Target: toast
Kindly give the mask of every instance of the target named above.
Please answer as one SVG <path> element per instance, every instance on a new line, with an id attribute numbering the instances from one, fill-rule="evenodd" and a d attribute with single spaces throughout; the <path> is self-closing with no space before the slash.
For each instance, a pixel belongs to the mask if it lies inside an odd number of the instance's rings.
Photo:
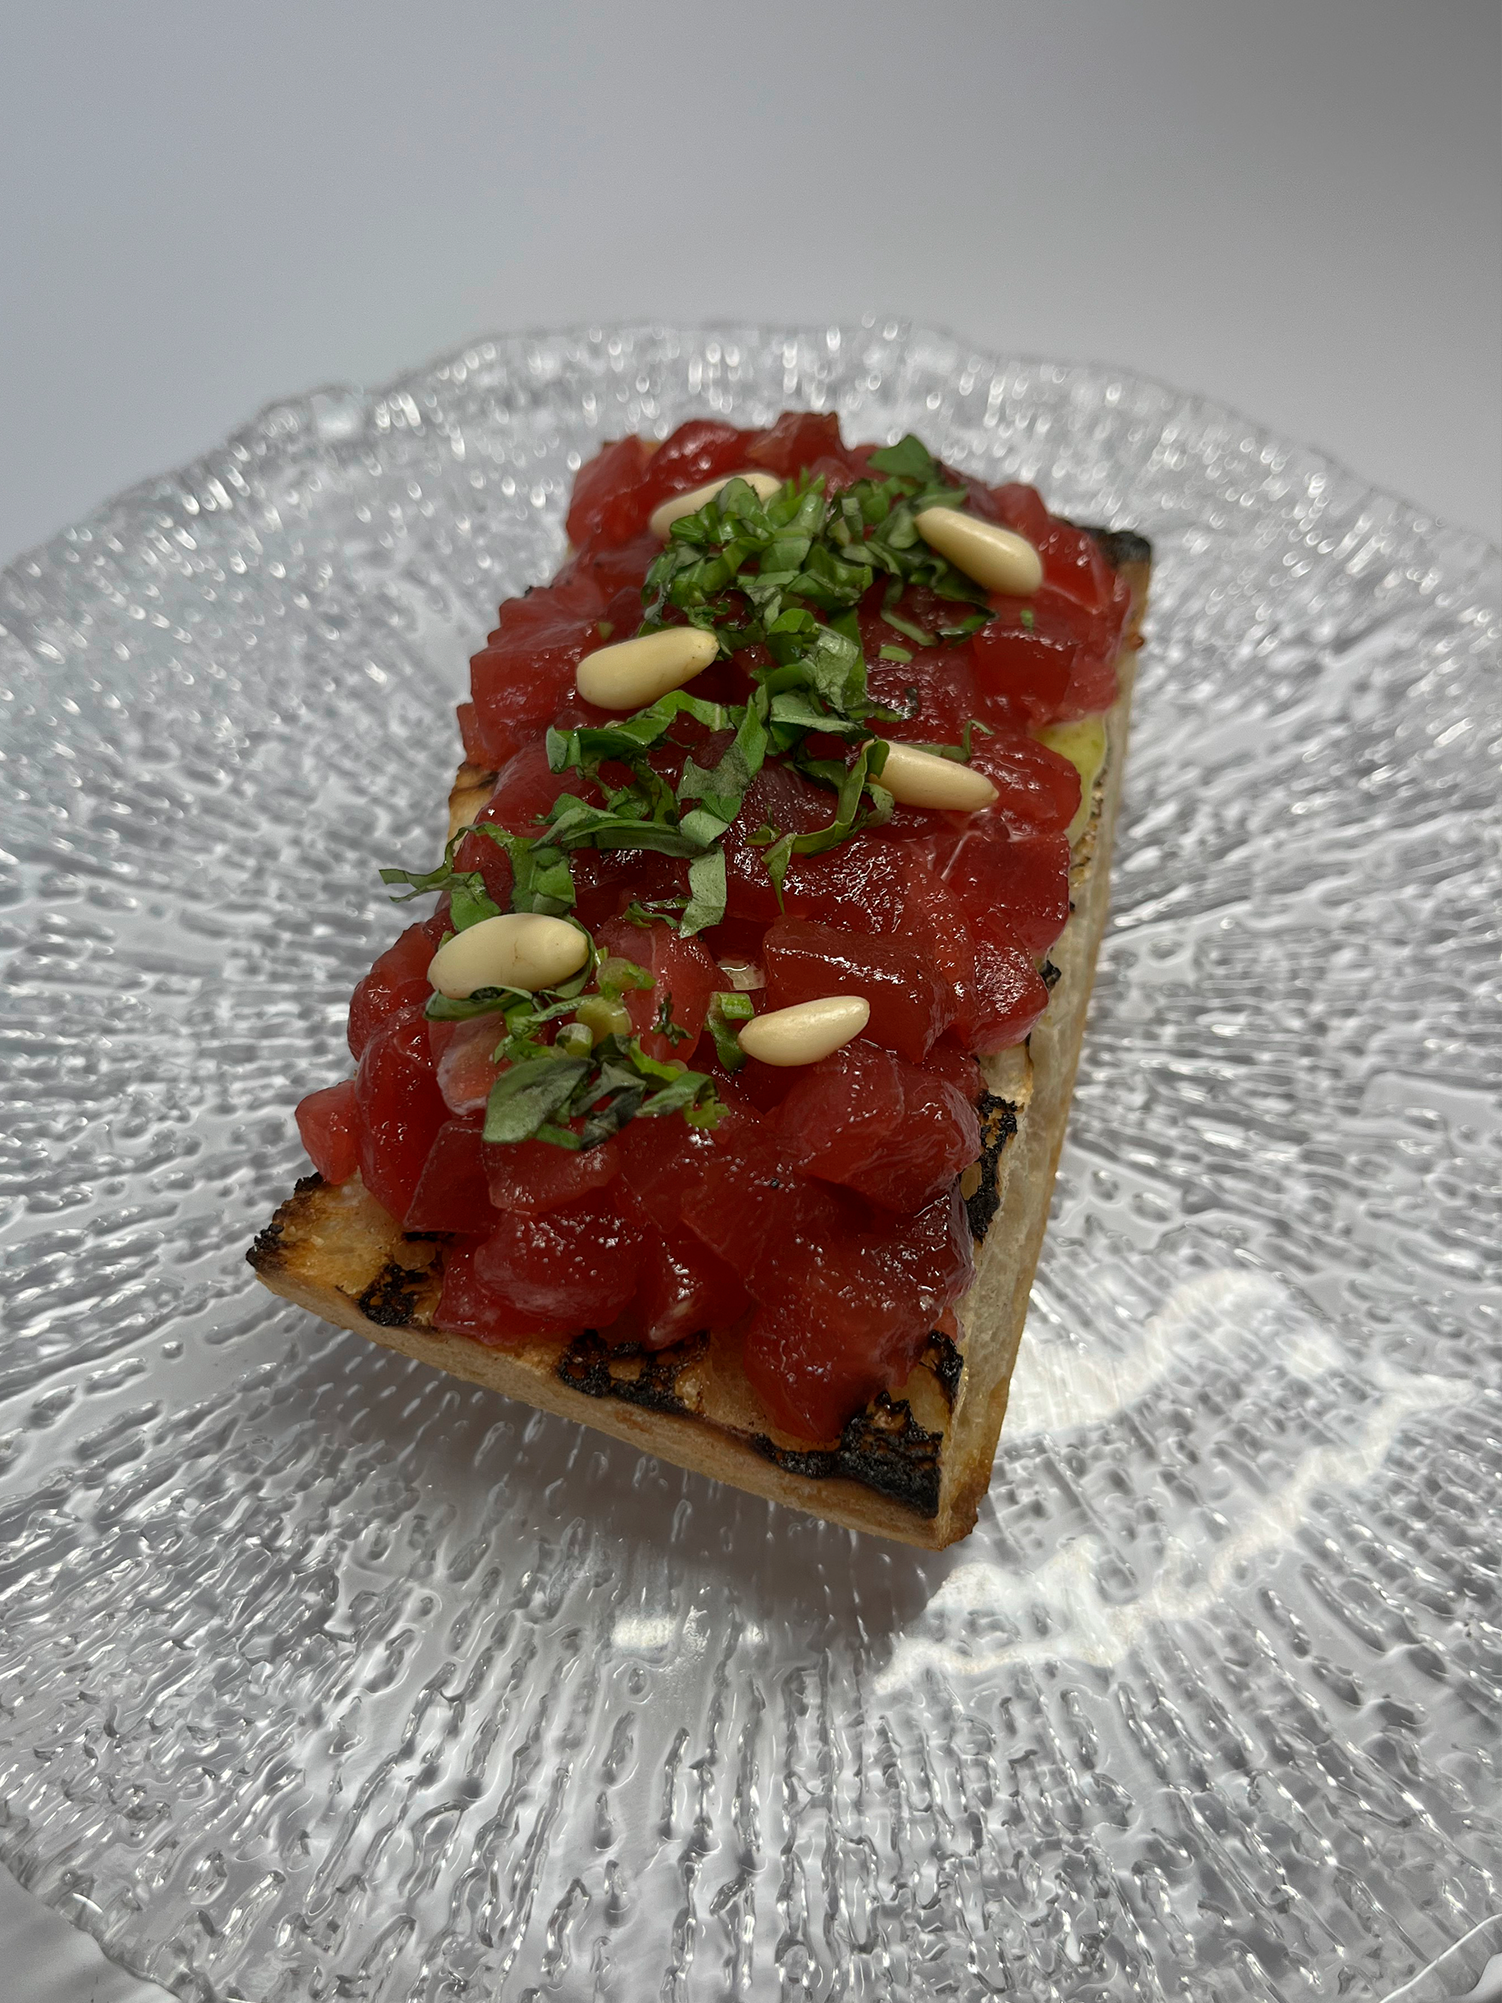
<path id="1" fill-rule="evenodd" d="M 777 1432 L 748 1382 L 733 1338 L 701 1334 L 656 1351 L 609 1348 L 591 1331 L 568 1341 L 539 1339 L 503 1349 L 433 1328 L 444 1254 L 440 1235 L 406 1233 L 354 1179 L 336 1187 L 316 1175 L 301 1180 L 246 1255 L 266 1287 L 329 1322 L 470 1382 L 607 1433 L 661 1459 L 835 1522 L 923 1548 L 939 1549 L 969 1533 L 986 1492 L 1048 1211 L 1108 904 L 1111 849 L 1122 785 L 1135 660 L 1148 588 L 1151 550 L 1136 534 L 1090 531 L 1131 592 L 1115 701 L 1105 717 L 1107 751 L 1070 862 L 1070 918 L 1049 953 L 1050 1003 L 1025 1044 L 982 1060 L 982 1157 L 959 1179 L 977 1249 L 974 1283 L 958 1306 L 960 1341 L 936 1331 L 901 1389 L 880 1394 L 848 1421 L 838 1442 L 816 1447 Z M 496 775 L 465 764 L 450 795 L 451 828 L 466 826 L 488 797 Z"/>

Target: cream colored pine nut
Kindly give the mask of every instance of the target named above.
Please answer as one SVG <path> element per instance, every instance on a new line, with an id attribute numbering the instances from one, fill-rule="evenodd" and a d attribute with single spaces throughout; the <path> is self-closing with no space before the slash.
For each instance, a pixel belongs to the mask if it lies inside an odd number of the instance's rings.
<path id="1" fill-rule="evenodd" d="M 696 512 L 717 496 L 733 478 L 746 482 L 763 502 L 779 491 L 784 482 L 779 476 L 765 471 L 748 470 L 713 481 L 691 491 L 671 497 L 656 508 L 649 519 L 649 528 L 654 537 L 665 541 L 674 522 Z"/>
<path id="2" fill-rule="evenodd" d="M 719 650 L 716 635 L 693 626 L 673 627 L 610 645 L 586 655 L 579 665 L 575 680 L 582 699 L 604 709 L 633 712 L 691 681 L 714 661 Z"/>
<path id="3" fill-rule="evenodd" d="M 916 528 L 930 546 L 987 591 L 1017 596 L 1029 596 L 1037 592 L 1043 581 L 1043 564 L 1036 548 L 1020 535 L 962 511 L 944 507 L 930 507 L 914 517 Z"/>
<path id="4" fill-rule="evenodd" d="M 831 996 L 783 1007 L 747 1022 L 738 1035 L 742 1050 L 757 1061 L 777 1067 L 792 1067 L 816 1063 L 858 1036 L 870 1020 L 870 1003 L 859 996 Z"/>
<path id="5" fill-rule="evenodd" d="M 528 913 L 510 913 L 483 919 L 443 943 L 429 964 L 428 977 L 432 988 L 452 999 L 466 999 L 480 989 L 509 987 L 534 991 L 555 986 L 581 968 L 591 952 L 588 936 L 576 926 L 557 917 Z"/>
<path id="6" fill-rule="evenodd" d="M 984 774 L 964 764 L 898 741 L 889 741 L 886 762 L 873 783 L 886 788 L 899 804 L 944 811 L 973 812 L 990 805 L 999 797 L 997 788 Z"/>

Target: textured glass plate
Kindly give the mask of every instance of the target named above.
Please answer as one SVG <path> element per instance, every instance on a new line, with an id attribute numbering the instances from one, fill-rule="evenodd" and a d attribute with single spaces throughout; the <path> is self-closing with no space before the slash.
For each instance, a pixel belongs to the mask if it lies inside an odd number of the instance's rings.
<path id="1" fill-rule="evenodd" d="M 932 333 L 871 325 L 822 332 L 624 330 L 485 343 L 373 396 L 338 389 L 269 410 L 216 454 L 121 499 L 7 575 L 3 619 L 5 1041 L 0 1858 L 132 1967 L 195 1999 L 1253 1997 L 1380 1996 L 1502 1912 L 1502 1320 L 1498 584 L 1496 555 L 1217 408 L 1105 371 L 995 362 Z M 886 1546 L 769 1507 L 427 1371 L 275 1303 L 251 1282 L 243 1247 L 300 1168 L 291 1105 L 339 1073 L 349 985 L 397 925 L 374 864 L 435 854 L 456 747 L 451 708 L 497 600 L 553 567 L 571 474 L 603 437 L 709 410 L 760 424 L 786 403 L 839 409 L 854 437 L 918 431 L 967 469 L 1037 481 L 1058 509 L 1151 534 L 1158 557 L 1113 905 L 1052 1221 L 990 1499 L 973 1538 L 939 1557 Z"/>

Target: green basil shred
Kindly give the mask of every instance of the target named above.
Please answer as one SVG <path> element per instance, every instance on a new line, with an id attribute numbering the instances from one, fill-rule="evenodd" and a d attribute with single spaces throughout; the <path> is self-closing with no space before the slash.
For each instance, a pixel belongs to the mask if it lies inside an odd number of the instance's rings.
<path id="1" fill-rule="evenodd" d="M 871 728 L 913 713 L 883 708 L 870 699 L 855 608 L 879 577 L 886 577 L 883 620 L 919 647 L 957 644 L 991 618 L 982 590 L 923 542 L 914 518 L 929 506 L 962 507 L 967 494 L 912 435 L 870 456 L 873 475 L 831 498 L 820 479 L 794 478 L 764 502 L 744 480 L 733 479 L 697 512 L 675 522 L 644 583 L 641 634 L 685 623 L 714 634 L 722 657 L 756 645 L 771 661 L 751 671 L 756 691 L 745 705 L 718 705 L 679 689 L 629 716 L 545 735 L 550 769 L 592 781 L 604 796 L 599 806 L 565 791 L 532 836 L 515 835 L 490 823 L 458 830 L 434 871 L 380 870 L 384 883 L 406 886 L 396 901 L 446 890 L 455 932 L 499 913 L 479 873 L 453 867 L 460 841 L 473 832 L 504 848 L 512 867 L 512 910 L 568 917 L 576 904 L 569 855 L 579 848 L 650 850 L 688 859 L 688 896 L 632 905 L 625 915 L 639 925 L 662 919 L 687 937 L 720 923 L 726 907 L 725 833 L 740 815 L 750 786 L 768 759 L 779 759 L 832 795 L 828 824 L 799 835 L 763 824 L 751 833 L 779 899 L 792 856 L 820 854 L 890 817 L 895 802 L 879 781 L 887 747 Z M 494 988 L 457 1002 L 434 994 L 426 1012 L 435 1021 L 497 1016 L 495 1059 L 506 1064 L 490 1094 L 483 1135 L 491 1143 L 543 1140 L 572 1150 L 597 1145 L 634 1118 L 680 1113 L 693 1124 L 712 1125 L 723 1110 L 711 1077 L 647 1055 L 638 1037 L 609 1033 L 582 1052 L 583 1025 L 560 1046 L 540 1032 L 574 1012 L 587 989 L 615 1002 L 625 986 L 651 987 L 650 973 L 592 949 L 589 962 L 568 983 L 538 994 Z M 649 756 L 685 715 L 728 742 L 709 769 L 687 757 L 676 788 L 654 769 Z M 716 993 L 706 1023 L 727 1070 L 744 1063 L 735 1027 L 754 1014 L 749 996 Z M 902 593 L 915 584 L 956 605 L 955 617 L 930 630 L 895 612 Z M 652 1029 L 672 1043 L 683 1040 L 666 998 Z M 959 744 L 921 747 L 959 760 L 970 756 L 972 723 Z M 843 759 L 809 747 L 814 735 L 844 741 Z M 896 645 L 881 647 L 881 659 L 906 663 L 912 656 Z M 627 776 L 617 785 L 601 779 L 605 765 Z"/>

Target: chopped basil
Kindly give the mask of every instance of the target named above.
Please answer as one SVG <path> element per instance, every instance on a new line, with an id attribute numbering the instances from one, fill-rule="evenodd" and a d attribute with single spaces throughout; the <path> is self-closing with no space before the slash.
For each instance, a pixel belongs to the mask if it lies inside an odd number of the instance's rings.
<path id="1" fill-rule="evenodd" d="M 721 922 L 725 914 L 727 890 L 725 858 L 723 848 L 716 846 L 694 859 L 689 866 L 690 897 L 679 921 L 680 936 L 689 936 Z"/>
<path id="2" fill-rule="evenodd" d="M 500 1013 L 505 1034 L 496 1043 L 494 1057 L 504 1064 L 488 1098 L 483 1138 L 490 1144 L 512 1144 L 537 1139 L 572 1150 L 594 1147 L 633 1119 L 681 1112 L 697 1124 L 712 1125 L 722 1110 L 712 1079 L 675 1061 L 664 1064 L 646 1054 L 638 1038 L 612 1031 L 595 1044 L 591 1029 L 583 1021 L 564 1023 L 552 1045 L 538 1038 L 539 1029 L 562 1016 L 585 1012 L 578 994 L 548 1002 L 510 990 L 493 990 L 460 1003 L 435 995 L 426 1011 L 433 1020 L 460 1020 L 486 1012 Z M 598 998 L 618 1005 L 623 990 L 653 987 L 652 974 L 632 961 L 611 956 L 594 968 Z M 652 1028 L 671 1042 L 685 1041 L 689 1033 L 673 1022 L 671 996 L 664 996 Z"/>
<path id="3" fill-rule="evenodd" d="M 917 690 L 899 712 L 872 701 L 856 609 L 878 578 L 886 578 L 883 619 L 920 648 L 963 642 L 991 617 L 984 592 L 923 541 L 915 519 L 927 507 L 963 507 L 967 496 L 920 441 L 912 435 L 871 455 L 868 476 L 832 498 L 821 480 L 791 479 L 764 502 L 744 480 L 734 478 L 698 511 L 676 521 L 643 586 L 643 634 L 684 622 L 713 634 L 722 659 L 760 648 L 747 701 L 722 705 L 677 689 L 634 714 L 546 734 L 548 764 L 557 775 L 575 771 L 600 790 L 598 801 L 563 791 L 530 836 L 485 823 L 456 832 L 438 869 L 422 873 L 383 868 L 383 881 L 407 886 L 398 902 L 429 890 L 447 894 L 455 932 L 499 913 L 480 872 L 454 869 L 458 845 L 471 832 L 497 843 L 511 861 L 513 910 L 568 916 L 576 905 L 570 854 L 580 848 L 654 851 L 687 863 L 687 894 L 631 904 L 625 915 L 638 926 L 667 921 L 688 937 L 723 922 L 728 888 L 723 840 L 768 758 L 779 758 L 834 796 L 828 824 L 796 835 L 764 825 L 746 837 L 760 848 L 778 899 L 792 856 L 819 854 L 890 817 L 895 802 L 879 781 L 887 747 L 871 727 L 916 713 Z M 722 1109 L 710 1077 L 648 1058 L 618 1010 L 623 989 L 653 986 L 652 975 L 631 961 L 595 955 L 574 980 L 542 996 L 490 989 L 458 1002 L 434 995 L 427 1012 L 436 1021 L 497 1015 L 499 1075 L 487 1108 L 485 1139 L 498 1144 L 538 1138 L 569 1148 L 594 1146 L 633 1118 L 678 1112 L 695 1124 L 712 1124 Z M 744 1061 L 733 1025 L 754 1013 L 748 996 L 716 994 L 707 1023 L 726 1068 Z M 896 610 L 904 592 L 915 585 L 968 608 L 932 632 Z M 719 741 L 712 758 L 689 745 L 676 786 L 658 770 L 662 748 L 683 740 L 684 723 Z M 538 1032 L 577 1009 L 591 980 L 597 990 L 589 1023 L 567 1024 L 552 1043 Z M 684 1039 L 666 996 L 652 1029 L 674 1042 Z M 972 723 L 960 744 L 928 747 L 949 758 L 969 759 Z M 903 666 L 913 658 L 905 646 L 884 644 L 879 658 Z M 826 756 L 810 739 L 842 740 L 843 756 Z M 615 629 L 602 619 L 595 630 L 607 642 Z M 609 1031 L 587 1050 L 583 1038 Z"/>
<path id="4" fill-rule="evenodd" d="M 626 921 L 641 928 L 647 928 L 659 921 L 674 924 L 685 907 L 687 901 L 683 896 L 648 900 L 644 903 L 636 900 L 631 901 L 621 915 Z"/>
<path id="5" fill-rule="evenodd" d="M 994 616 L 988 609 L 964 615 L 958 622 L 940 627 L 937 637 L 947 645 L 960 644 L 982 628 Z"/>
<path id="6" fill-rule="evenodd" d="M 690 1039 L 692 1033 L 673 1022 L 673 999 L 671 994 L 665 994 L 651 1026 L 651 1033 L 663 1035 L 672 1046 Z"/>
<path id="7" fill-rule="evenodd" d="M 590 1073 L 590 1061 L 581 1057 L 560 1056 L 550 1052 L 514 1062 L 498 1076 L 488 1098 L 483 1139 L 492 1144 L 517 1143 L 535 1137 L 541 1127 L 552 1124 Z"/>
<path id="8" fill-rule="evenodd" d="M 437 1021 L 465 1021 L 485 1014 L 500 1013 L 517 1003 L 518 995 L 516 990 L 489 988 L 477 990 L 467 998 L 452 998 L 436 993 L 429 997 L 425 1010 L 426 1019 Z"/>
<path id="9" fill-rule="evenodd" d="M 925 486 L 939 483 L 942 478 L 942 469 L 924 444 L 914 434 L 907 434 L 895 445 L 872 452 L 868 463 L 875 471 L 907 479 L 913 479 Z"/>
<path id="10" fill-rule="evenodd" d="M 987 736 L 994 734 L 991 728 L 979 720 L 972 718 L 965 725 L 960 743 L 914 743 L 912 748 L 949 759 L 956 762 L 969 763 L 972 753 L 972 737 L 976 730 Z"/>
<path id="11" fill-rule="evenodd" d="M 600 1144 L 635 1117 L 659 1117 L 679 1111 L 696 1124 L 713 1125 L 723 1109 L 710 1077 L 675 1064 L 662 1064 L 644 1054 L 637 1039 L 627 1042 L 612 1036 L 597 1049 L 594 1075 L 574 1093 L 574 1116 L 585 1115 L 580 1139 L 585 1149 Z"/>
<path id="12" fill-rule="evenodd" d="M 449 919 L 456 933 L 486 918 L 500 915 L 500 909 L 485 890 L 483 877 L 478 873 L 461 872 L 455 874 L 452 885 Z"/>
<path id="13" fill-rule="evenodd" d="M 763 826 L 750 840 L 766 849 L 764 861 L 781 905 L 783 881 L 793 854 L 822 854 L 864 827 L 881 825 L 890 819 L 895 807 L 894 797 L 876 782 L 887 755 L 887 743 L 878 738 L 866 741 L 838 780 L 820 764 L 805 764 L 802 768 L 838 786 L 835 816 L 825 827 L 794 835 Z M 869 808 L 861 804 L 865 793 L 871 795 Z"/>
<path id="14" fill-rule="evenodd" d="M 884 623 L 913 640 L 921 648 L 931 648 L 935 642 L 935 636 L 913 622 L 902 617 L 889 609 L 884 609 L 882 616 Z"/>
<path id="15" fill-rule="evenodd" d="M 459 845 L 470 833 L 491 839 L 508 854 L 513 872 L 512 910 L 566 916 L 574 906 L 574 888 L 568 858 L 561 848 L 549 840 L 513 835 L 493 823 L 460 827 L 446 845 L 444 863 L 434 870 L 422 874 L 389 867 L 380 869 L 381 880 L 389 885 L 403 883 L 410 888 L 393 901 L 403 902 L 429 891 L 450 892 L 451 914 L 457 931 L 485 916 L 498 915 L 498 909 L 486 894 L 479 872 L 457 872 L 452 865 Z"/>
<path id="16" fill-rule="evenodd" d="M 681 689 L 669 693 L 647 708 L 603 725 L 582 727 L 566 733 L 550 726 L 544 739 L 551 769 L 556 773 L 579 768 L 592 776 L 602 762 L 610 760 L 629 762 L 660 741 L 681 715 L 689 715 L 712 731 L 725 728 L 731 712 L 719 704 L 706 702 Z"/>
<path id="17" fill-rule="evenodd" d="M 730 1025 L 753 1018 L 755 1011 L 750 996 L 741 992 L 725 991 L 712 994 L 706 1024 L 713 1037 L 720 1062 L 727 1071 L 735 1072 L 747 1061 L 739 1042 L 738 1032 Z"/>
<path id="18" fill-rule="evenodd" d="M 441 891 L 450 887 L 455 875 L 447 858 L 444 864 L 426 873 L 413 872 L 394 867 L 382 867 L 379 872 L 382 881 L 388 885 L 403 883 L 411 886 L 402 895 L 393 898 L 393 902 L 408 902 L 420 895 L 433 890 Z M 450 851 L 456 844 L 451 842 Z"/>

